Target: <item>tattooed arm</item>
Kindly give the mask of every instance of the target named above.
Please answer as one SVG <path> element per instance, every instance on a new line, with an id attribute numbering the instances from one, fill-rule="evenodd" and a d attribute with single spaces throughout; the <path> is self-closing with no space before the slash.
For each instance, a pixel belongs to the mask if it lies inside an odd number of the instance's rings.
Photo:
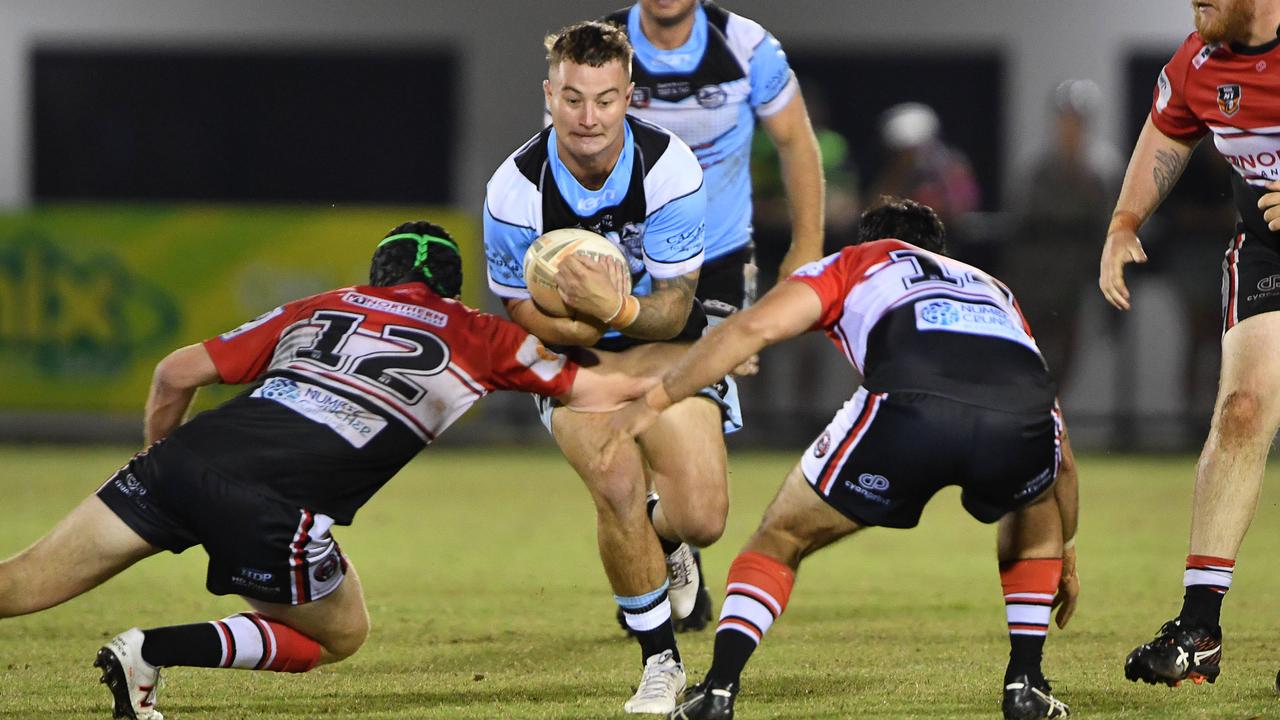
<path id="1" fill-rule="evenodd" d="M 1123 267 L 1130 262 L 1144 263 L 1147 259 L 1136 233 L 1139 228 L 1161 203 L 1184 170 L 1197 141 L 1171 138 L 1162 133 L 1148 117 L 1131 157 L 1108 232 L 1100 264 L 1099 287 L 1108 301 L 1118 309 L 1129 310 L 1129 292 L 1124 282 Z"/>
<path id="2" fill-rule="evenodd" d="M 685 275 L 661 280 L 654 279 L 650 295 L 638 296 L 639 311 L 634 321 L 620 330 L 625 336 L 653 340 L 663 340 L 675 337 L 684 327 L 691 311 L 698 282 L 700 269 Z"/>

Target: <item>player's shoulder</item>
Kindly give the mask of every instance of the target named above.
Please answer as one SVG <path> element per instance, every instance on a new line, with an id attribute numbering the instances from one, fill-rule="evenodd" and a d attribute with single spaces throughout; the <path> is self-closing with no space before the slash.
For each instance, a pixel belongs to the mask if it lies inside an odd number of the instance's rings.
<path id="1" fill-rule="evenodd" d="M 726 39 L 730 47 L 737 53 L 748 55 L 768 36 L 768 31 L 759 23 L 751 19 L 723 8 L 712 2 L 705 2 L 703 6 L 709 25 L 720 31 Z"/>
<path id="2" fill-rule="evenodd" d="M 1168 67 L 1176 71 L 1184 73 L 1191 69 L 1200 69 L 1221 50 L 1223 46 L 1206 42 L 1197 31 L 1192 31 L 1184 40 L 1175 52 L 1168 63 Z"/>
<path id="3" fill-rule="evenodd" d="M 547 146 L 548 128 L 538 133 L 508 156 L 492 175 L 486 186 L 486 204 L 491 215 L 496 219 L 505 223 L 522 226 L 529 225 L 532 220 L 532 211 L 539 206 L 539 177 L 547 161 Z"/>
<path id="4" fill-rule="evenodd" d="M 670 201 L 697 191 L 701 187 L 703 180 L 702 168 L 695 155 L 686 143 L 666 128 L 629 115 L 626 119 L 630 124 L 638 156 L 644 164 L 644 184 L 647 204 L 651 212 Z"/>

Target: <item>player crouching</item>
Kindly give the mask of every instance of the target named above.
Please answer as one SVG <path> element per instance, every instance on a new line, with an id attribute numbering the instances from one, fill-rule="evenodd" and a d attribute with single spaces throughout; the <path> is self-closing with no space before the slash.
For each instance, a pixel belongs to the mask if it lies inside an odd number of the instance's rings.
<path id="1" fill-rule="evenodd" d="M 580 410 L 612 409 L 601 399 L 640 394 L 644 382 L 582 368 L 549 351 L 517 325 L 458 303 L 463 271 L 457 245 L 443 229 L 423 221 L 397 226 L 379 245 L 372 259 L 370 285 L 343 288 L 286 304 L 228 333 L 175 351 L 157 366 L 146 408 L 146 438 L 150 444 L 32 547 L 0 565 L 0 619 L 40 611 L 84 593 L 142 559 L 164 550 L 179 553 L 199 543 L 209 555 L 207 589 L 215 595 L 243 595 L 251 610 L 212 622 L 122 632 L 99 651 L 95 663 L 114 696 L 114 718 L 163 720 L 155 705 L 161 667 L 182 666 L 297 672 L 348 658 L 362 646 L 369 632 L 369 619 L 358 576 L 330 532 L 332 525 L 349 525 L 358 509 L 421 450 L 490 390 L 507 389 L 553 396 Z M 197 387 L 218 382 L 255 385 L 237 397 L 180 425 Z"/>
<path id="2" fill-rule="evenodd" d="M 1003 683 L 1003 713 L 1010 720 L 1067 717 L 1068 707 L 1052 695 L 1040 666 L 1053 604 L 1063 603 L 1057 621 L 1063 627 L 1073 612 L 1078 592 L 1073 544 L 1077 520 L 1076 477 L 1048 371 L 1009 290 L 984 272 L 946 257 L 942 225 L 931 209 L 910 201 L 892 201 L 863 215 L 859 244 L 802 267 L 753 306 L 728 318 L 694 345 L 649 393 L 609 419 L 613 440 L 601 447 L 601 461 L 650 425 L 660 412 L 766 347 L 812 329 L 823 328 L 865 381 L 787 476 L 757 530 L 730 567 L 711 667 L 704 681 L 686 692 L 670 719 L 730 720 L 747 660 L 786 608 L 800 562 L 813 552 L 866 527 L 912 528 L 931 497 L 945 485 L 960 485 L 964 509 L 984 523 L 999 521 L 998 556 L 1011 651 Z"/>

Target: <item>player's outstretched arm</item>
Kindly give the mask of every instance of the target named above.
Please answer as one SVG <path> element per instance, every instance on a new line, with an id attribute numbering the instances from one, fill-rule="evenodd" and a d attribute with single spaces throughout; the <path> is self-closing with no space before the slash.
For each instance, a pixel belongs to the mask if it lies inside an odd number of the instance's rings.
<path id="1" fill-rule="evenodd" d="M 784 279 L 800 266 L 823 256 L 825 181 L 818 143 L 802 95 L 798 92 L 781 110 L 762 119 L 762 125 L 777 148 L 792 226 L 791 245 L 779 268 L 779 279 Z"/>
<path id="2" fill-rule="evenodd" d="M 1108 231 L 1100 263 L 1099 286 L 1107 301 L 1120 310 L 1130 309 L 1129 292 L 1123 277 L 1124 265 L 1132 262 L 1145 263 L 1147 258 L 1137 234 L 1139 228 L 1164 199 L 1185 168 L 1197 141 L 1172 138 L 1160 131 L 1148 117 L 1132 154 Z"/>
<path id="3" fill-rule="evenodd" d="M 568 393 L 558 398 L 569 409 L 579 412 L 610 412 L 618 410 L 627 402 L 641 396 L 649 389 L 659 383 L 659 378 L 648 376 L 633 376 L 618 372 L 604 372 L 591 368 L 579 367 L 572 386 Z"/>
<path id="4" fill-rule="evenodd" d="M 198 343 L 175 350 L 158 363 L 153 375 L 146 406 L 144 423 L 146 444 L 149 445 L 165 437 L 182 422 L 197 389 L 220 381 L 220 376 L 208 351 L 203 344 Z"/>
<path id="5" fill-rule="evenodd" d="M 661 411 L 723 377 L 740 364 L 766 347 L 807 331 L 819 320 L 823 308 L 817 292 L 805 283 L 787 282 L 774 288 L 758 303 L 743 311 L 731 315 L 694 344 L 663 376 L 662 381 L 609 419 L 610 426 L 597 458 L 600 468 L 609 467 L 618 448 L 653 425 Z"/>
<path id="6" fill-rule="evenodd" d="M 591 317 L 580 317 L 563 318 L 546 315 L 529 299 L 505 300 L 506 311 L 511 320 L 545 343 L 552 345 L 568 345 L 589 347 L 597 343 L 604 334 L 607 326 Z"/>

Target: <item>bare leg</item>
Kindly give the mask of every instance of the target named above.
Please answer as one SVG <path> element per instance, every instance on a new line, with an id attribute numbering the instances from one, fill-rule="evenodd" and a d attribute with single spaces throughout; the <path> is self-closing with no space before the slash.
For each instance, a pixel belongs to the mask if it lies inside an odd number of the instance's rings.
<path id="1" fill-rule="evenodd" d="M 861 529 L 859 525 L 833 509 L 811 488 L 797 463 L 789 473 L 779 491 L 767 509 L 759 527 L 743 548 L 743 552 L 755 552 L 772 558 L 795 570 L 799 567 L 801 560 L 816 551 Z"/>
<path id="2" fill-rule="evenodd" d="M 1280 370 L 1274 360 L 1280 352 L 1280 313 L 1266 313 L 1243 320 L 1223 336 L 1221 377 L 1211 428 L 1199 461 L 1193 503 L 1190 548 L 1191 554 L 1235 559 L 1256 510 L 1268 451 L 1280 423 Z"/>
<path id="3" fill-rule="evenodd" d="M 683 541 L 699 547 L 706 547 L 717 541 L 723 532 L 728 511 L 727 458 L 719 408 L 706 398 L 694 397 L 678 403 L 664 412 L 654 426 L 638 439 L 650 471 L 651 478 L 661 500 L 653 515 L 653 526 L 660 535 L 668 540 Z"/>
<path id="4" fill-rule="evenodd" d="M 50 608 L 94 588 L 138 561 L 160 551 L 140 537 L 96 496 L 89 496 L 77 506 L 44 537 L 16 556 L 0 563 L 0 618 L 27 614 Z"/>
<path id="5" fill-rule="evenodd" d="M 256 611 L 267 618 L 284 624 L 318 642 L 323 650 L 317 665 L 339 662 L 356 653 L 368 637 L 370 622 L 361 582 L 353 564 L 348 563 L 347 575 L 341 585 L 332 593 L 319 600 L 296 606 L 266 602 L 250 598 L 244 598 Z"/>

